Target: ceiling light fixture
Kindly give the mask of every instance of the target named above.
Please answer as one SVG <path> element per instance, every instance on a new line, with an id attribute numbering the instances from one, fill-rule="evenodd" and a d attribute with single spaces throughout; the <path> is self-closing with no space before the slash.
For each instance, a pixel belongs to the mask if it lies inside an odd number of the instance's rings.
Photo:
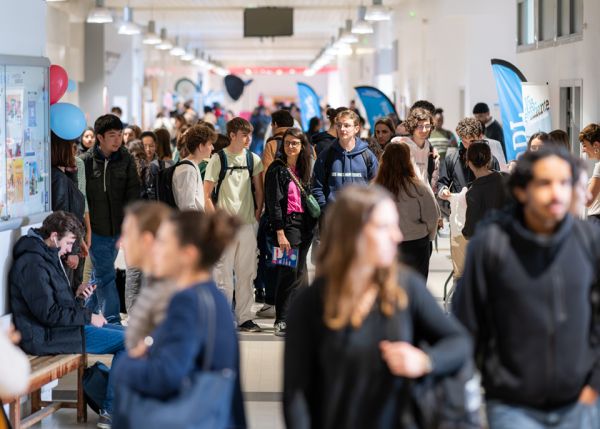
<path id="1" fill-rule="evenodd" d="M 366 10 L 366 6 L 358 6 L 358 20 L 354 24 L 351 31 L 355 34 L 372 34 L 374 31 L 370 23 L 365 20 Z"/>
<path id="2" fill-rule="evenodd" d="M 139 26 L 133 22 L 133 10 L 129 6 L 125 6 L 123 10 L 123 21 L 119 28 L 118 33 L 122 35 L 136 35 L 141 33 Z"/>
<path id="3" fill-rule="evenodd" d="M 143 40 L 143 44 L 150 45 L 156 45 L 161 44 L 162 40 L 156 32 L 155 26 L 155 22 L 154 20 L 150 20 L 148 24 L 148 28 Z"/>
<path id="4" fill-rule="evenodd" d="M 179 44 L 179 36 L 175 37 L 175 42 L 172 49 L 171 49 L 169 53 L 173 56 L 180 57 L 186 54 L 186 52 Z"/>
<path id="5" fill-rule="evenodd" d="M 162 42 L 155 46 L 157 50 L 164 50 L 164 51 L 172 49 L 173 45 L 172 44 L 169 40 L 167 36 L 167 33 L 166 28 L 162 28 L 160 32 L 160 37 L 162 41 Z"/>
<path id="6" fill-rule="evenodd" d="M 373 0 L 372 6 L 368 8 L 365 18 L 366 21 L 387 21 L 391 19 L 391 11 L 387 8 L 383 6 L 383 0 Z"/>
<path id="7" fill-rule="evenodd" d="M 96 0 L 95 6 L 89 13 L 86 20 L 87 23 L 95 23 L 99 24 L 112 23 L 113 21 L 113 17 L 111 11 L 105 7 L 105 0 Z"/>
<path id="8" fill-rule="evenodd" d="M 341 31 L 340 36 L 340 40 L 344 43 L 351 44 L 358 43 L 358 37 L 354 34 L 352 32 L 352 21 L 353 20 L 350 19 L 346 20 L 346 24 L 345 28 Z"/>

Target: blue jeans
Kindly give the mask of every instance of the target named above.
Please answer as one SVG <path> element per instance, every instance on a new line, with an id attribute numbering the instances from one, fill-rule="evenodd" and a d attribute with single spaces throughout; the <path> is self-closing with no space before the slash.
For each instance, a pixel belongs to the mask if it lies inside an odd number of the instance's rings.
<path id="1" fill-rule="evenodd" d="M 97 289 L 86 305 L 92 311 L 97 313 L 101 310 L 104 316 L 109 323 L 120 323 L 120 301 L 116 286 L 116 271 L 114 265 L 118 251 L 116 245 L 119 237 L 115 236 L 111 237 L 103 236 L 92 233 L 92 242 L 90 253 L 97 281 Z"/>
<path id="2" fill-rule="evenodd" d="M 125 350 L 124 341 L 125 343 L 125 328 L 119 325 L 113 325 L 107 324 L 102 328 L 98 328 L 94 326 L 88 325 L 84 327 L 86 348 L 86 353 L 99 354 L 114 354 L 109 374 L 108 383 L 105 399 L 102 408 L 112 415 L 115 386 L 115 382 L 112 369 L 116 361 Z"/>
<path id="3" fill-rule="evenodd" d="M 540 410 L 524 407 L 509 405 L 498 401 L 492 400 L 487 402 L 486 406 L 489 429 L 596 429 L 600 426 L 599 405 L 585 405 L 578 402 L 574 404 L 549 411 Z"/>

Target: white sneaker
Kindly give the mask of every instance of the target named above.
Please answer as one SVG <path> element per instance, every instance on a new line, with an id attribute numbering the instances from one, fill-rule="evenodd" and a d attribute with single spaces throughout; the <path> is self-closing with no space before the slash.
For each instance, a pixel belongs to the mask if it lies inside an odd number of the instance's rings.
<path id="1" fill-rule="evenodd" d="M 257 310 L 256 316 L 260 318 L 275 318 L 276 313 L 275 310 L 275 306 L 273 305 L 264 304 L 262 308 L 258 311 Z"/>

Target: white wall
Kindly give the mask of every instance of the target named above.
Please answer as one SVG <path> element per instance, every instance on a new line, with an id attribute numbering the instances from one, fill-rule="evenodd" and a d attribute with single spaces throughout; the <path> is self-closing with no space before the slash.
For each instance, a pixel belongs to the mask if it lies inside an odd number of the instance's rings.
<path id="1" fill-rule="evenodd" d="M 119 56 L 112 67 L 108 70 L 105 79 L 107 94 L 108 110 L 114 105 L 115 97 L 126 100 L 125 104 L 120 106 L 124 113 L 123 121 L 133 124 L 141 124 L 142 89 L 144 76 L 143 71 L 143 51 L 141 41 L 141 36 L 129 36 L 119 35 L 116 26 L 105 26 L 105 50 L 108 55 L 115 54 Z"/>
<path id="2" fill-rule="evenodd" d="M 3 1 L 0 17 L 0 54 L 11 55 L 44 56 L 46 49 L 46 2 L 38 0 L 21 0 L 17 1 Z M 11 262 L 12 247 L 20 235 L 21 229 L 0 232 L 0 314 L 5 314 L 7 310 L 7 277 Z M 27 25 L 23 25 L 24 17 L 27 17 Z"/>
<path id="3" fill-rule="evenodd" d="M 519 53 L 516 48 L 516 5 L 515 0 L 408 0 L 394 8 L 390 39 L 399 41 L 398 58 L 398 70 L 392 74 L 394 94 L 398 102 L 402 97 L 407 107 L 419 99 L 427 99 L 446 110 L 446 127 L 452 129 L 460 119 L 471 114 L 473 105 L 480 101 L 487 102 L 494 116 L 500 119 L 497 93 L 490 63 L 491 58 L 500 58 L 513 63 L 521 70 L 530 82 L 549 83 L 553 125 L 559 127 L 560 82 L 566 80 L 582 80 L 582 125 L 600 121 L 600 81 L 597 77 L 600 64 L 597 48 L 600 44 L 600 14 L 600 2 L 596 0 L 584 0 L 584 25 L 583 40 L 554 47 Z M 373 84 L 388 93 L 389 89 L 380 86 L 388 81 L 375 73 L 378 69 L 373 65 L 378 61 L 377 54 L 370 62 L 367 55 L 362 61 L 357 56 L 339 59 L 339 78 L 330 79 L 329 92 L 339 91 L 341 102 L 354 97 L 352 87 L 359 84 Z M 376 27 L 376 33 L 372 38 L 380 56 L 387 45 Z M 461 89 L 465 96 L 461 100 Z"/>

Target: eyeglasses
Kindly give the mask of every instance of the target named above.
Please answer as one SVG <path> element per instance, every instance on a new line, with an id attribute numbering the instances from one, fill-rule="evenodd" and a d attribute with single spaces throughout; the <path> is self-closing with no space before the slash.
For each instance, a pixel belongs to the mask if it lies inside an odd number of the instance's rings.
<path id="1" fill-rule="evenodd" d="M 337 123 L 337 127 L 343 129 L 350 129 L 355 127 L 355 125 L 350 123 Z"/>
<path id="2" fill-rule="evenodd" d="M 429 131 L 431 130 L 433 126 L 430 124 L 422 124 L 424 125 L 419 125 L 417 126 L 417 130 L 425 131 Z"/>
<path id="3" fill-rule="evenodd" d="M 302 145 L 301 141 L 299 140 L 287 140 L 284 142 L 285 146 L 292 147 L 298 147 Z"/>

